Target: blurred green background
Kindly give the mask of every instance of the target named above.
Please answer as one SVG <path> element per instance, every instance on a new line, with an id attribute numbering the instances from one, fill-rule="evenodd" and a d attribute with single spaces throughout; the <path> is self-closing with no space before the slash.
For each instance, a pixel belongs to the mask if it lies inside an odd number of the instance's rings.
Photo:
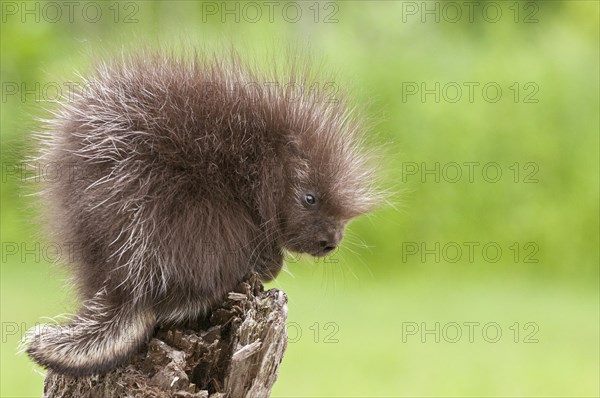
<path id="1" fill-rule="evenodd" d="M 599 393 L 599 123 L 599 3 L 595 1 L 503 2 L 406 2 L 384 1 L 236 3 L 180 1 L 160 2 L 53 2 L 2 2 L 1 38 L 2 101 L 1 106 L 2 204 L 1 322 L 1 397 L 41 397 L 43 378 L 26 356 L 15 353 L 23 331 L 46 317 L 74 311 L 77 306 L 63 274 L 56 271 L 52 246 L 37 232 L 41 229 L 32 220 L 37 205 L 17 170 L 20 163 L 30 153 L 29 137 L 56 83 L 72 80 L 75 69 L 85 74 L 90 54 L 145 43 L 218 44 L 231 41 L 252 54 L 293 42 L 324 58 L 326 69 L 339 71 L 339 86 L 352 87 L 356 103 L 370 103 L 369 111 L 377 123 L 372 135 L 386 148 L 385 184 L 401 194 L 397 204 L 353 223 L 343 248 L 326 262 L 310 259 L 290 260 L 286 271 L 271 286 L 285 290 L 289 297 L 289 347 L 273 392 L 274 397 L 534 396 L 597 397 Z"/>

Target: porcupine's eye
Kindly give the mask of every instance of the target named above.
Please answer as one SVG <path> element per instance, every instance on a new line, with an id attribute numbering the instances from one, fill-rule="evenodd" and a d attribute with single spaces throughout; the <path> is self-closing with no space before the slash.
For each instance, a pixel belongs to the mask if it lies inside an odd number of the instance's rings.
<path id="1" fill-rule="evenodd" d="M 304 196 L 304 203 L 309 206 L 311 206 L 315 205 L 317 201 L 316 197 L 313 194 L 307 193 Z"/>

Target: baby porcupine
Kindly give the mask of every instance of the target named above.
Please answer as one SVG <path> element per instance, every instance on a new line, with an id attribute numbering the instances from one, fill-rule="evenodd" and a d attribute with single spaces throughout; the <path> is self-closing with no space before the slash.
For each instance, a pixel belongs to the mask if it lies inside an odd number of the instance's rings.
<path id="1" fill-rule="evenodd" d="M 318 81 L 308 64 L 287 66 L 287 72 L 259 73 L 233 51 L 227 56 L 210 55 L 176 56 L 161 52 L 144 51 L 97 63 L 81 94 L 61 104 L 47 127 L 41 161 L 52 165 L 58 177 L 47 184 L 42 196 L 51 209 L 54 229 L 60 232 L 60 242 L 76 242 L 78 255 L 71 265 L 81 298 L 81 308 L 67 325 L 41 325 L 26 336 L 27 352 L 37 363 L 68 375 L 102 374 L 124 362 L 150 338 L 157 324 L 184 322 L 198 318 L 223 299 L 249 272 L 256 271 L 265 281 L 274 278 L 282 268 L 284 250 L 321 256 L 338 247 L 348 220 L 372 210 L 379 197 L 373 182 L 374 174 L 371 158 L 363 148 L 365 125 L 362 117 L 352 110 L 340 94 L 332 101 L 323 81 Z"/>

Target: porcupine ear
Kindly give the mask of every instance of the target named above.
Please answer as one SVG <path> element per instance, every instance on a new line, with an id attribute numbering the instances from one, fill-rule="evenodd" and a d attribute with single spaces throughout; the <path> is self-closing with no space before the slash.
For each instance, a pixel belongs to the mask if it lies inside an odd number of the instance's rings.
<path id="1" fill-rule="evenodd" d="M 285 167 L 288 169 L 284 170 L 287 177 L 294 181 L 302 181 L 304 177 L 309 175 L 309 159 L 305 148 L 302 147 L 302 140 L 301 133 L 293 130 L 287 130 L 285 142 L 283 144 L 283 150 L 285 154 L 286 163 Z"/>
<path id="2" fill-rule="evenodd" d="M 266 222 L 277 224 L 278 216 L 278 206 L 282 199 L 285 193 L 285 182 L 287 179 L 287 171 L 282 160 L 287 158 L 290 151 L 295 152 L 294 145 L 289 143 L 284 134 L 277 134 L 275 141 L 275 146 L 274 150 L 269 157 L 264 159 L 265 165 L 262 169 L 264 174 L 260 178 L 261 184 L 258 190 L 259 198 L 258 202 L 260 203 L 259 212 L 262 219 Z"/>
<path id="3" fill-rule="evenodd" d="M 291 155 L 295 156 L 299 150 L 300 146 L 300 142 L 298 134 L 293 130 L 287 127 L 281 127 L 281 131 L 280 129 L 274 138 L 277 151 L 286 156 Z"/>
<path id="4" fill-rule="evenodd" d="M 303 172 L 307 167 L 307 161 L 305 156 L 303 155 L 298 134 L 291 130 L 285 129 L 277 138 L 275 152 L 271 158 L 267 160 L 268 164 L 264 169 L 266 174 L 261 179 L 263 182 L 259 190 L 262 200 L 263 205 L 260 209 L 260 213 L 263 220 L 271 220 L 276 221 L 279 216 L 279 206 L 289 188 L 289 181 L 298 181 L 298 174 Z"/>

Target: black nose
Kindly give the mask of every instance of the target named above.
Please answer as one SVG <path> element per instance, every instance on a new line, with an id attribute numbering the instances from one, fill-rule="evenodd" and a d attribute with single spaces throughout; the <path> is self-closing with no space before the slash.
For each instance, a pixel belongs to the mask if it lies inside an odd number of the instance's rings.
<path id="1" fill-rule="evenodd" d="M 323 240 L 322 239 L 319 243 L 321 249 L 324 253 L 328 253 L 335 249 L 336 247 L 336 246 L 327 241 Z"/>

